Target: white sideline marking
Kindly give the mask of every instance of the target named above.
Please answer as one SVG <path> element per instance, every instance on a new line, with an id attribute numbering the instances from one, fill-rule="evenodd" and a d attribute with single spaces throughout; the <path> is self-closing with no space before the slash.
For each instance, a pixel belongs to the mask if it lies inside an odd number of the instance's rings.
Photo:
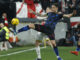
<path id="1" fill-rule="evenodd" d="M 3 55 L 0 55 L 0 57 L 8 56 L 21 53 L 30 51 L 35 50 L 35 48 L 31 48 L 33 49 L 24 50 L 11 53 Z M 41 49 L 45 48 L 46 47 L 41 47 Z"/>

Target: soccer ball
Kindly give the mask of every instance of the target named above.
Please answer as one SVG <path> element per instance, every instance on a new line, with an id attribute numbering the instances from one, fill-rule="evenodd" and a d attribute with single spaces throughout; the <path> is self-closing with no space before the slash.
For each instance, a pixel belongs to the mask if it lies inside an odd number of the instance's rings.
<path id="1" fill-rule="evenodd" d="M 17 18 L 13 18 L 11 22 L 13 26 L 14 25 L 18 25 L 19 23 L 19 19 Z"/>

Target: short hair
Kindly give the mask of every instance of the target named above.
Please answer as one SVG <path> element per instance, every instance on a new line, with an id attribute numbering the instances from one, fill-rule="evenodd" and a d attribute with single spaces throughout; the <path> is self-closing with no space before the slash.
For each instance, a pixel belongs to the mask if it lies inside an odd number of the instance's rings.
<path id="1" fill-rule="evenodd" d="M 49 8 L 51 9 L 51 6 L 47 6 L 46 9 Z"/>
<path id="2" fill-rule="evenodd" d="M 54 6 L 58 7 L 58 4 L 56 3 L 52 3 L 51 6 L 54 5 Z"/>

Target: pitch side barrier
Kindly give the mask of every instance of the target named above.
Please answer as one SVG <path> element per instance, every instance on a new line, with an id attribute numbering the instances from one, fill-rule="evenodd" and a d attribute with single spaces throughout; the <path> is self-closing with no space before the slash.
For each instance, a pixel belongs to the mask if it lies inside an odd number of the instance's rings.
<path id="1" fill-rule="evenodd" d="M 38 22 L 47 21 L 43 19 L 42 20 L 38 19 L 33 18 L 35 19 L 31 18 L 19 18 L 20 22 Z M 58 22 L 66 22 L 71 20 L 68 18 L 63 18 Z"/>
<path id="2" fill-rule="evenodd" d="M 34 19 L 30 18 L 20 18 L 19 17 L 20 23 L 27 23 L 32 22 L 32 23 L 45 21 L 45 20 Z"/>

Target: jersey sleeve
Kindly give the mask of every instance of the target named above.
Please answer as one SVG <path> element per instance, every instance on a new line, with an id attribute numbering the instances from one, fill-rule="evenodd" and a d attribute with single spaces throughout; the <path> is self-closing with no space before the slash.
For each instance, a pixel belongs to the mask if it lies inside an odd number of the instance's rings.
<path id="1" fill-rule="evenodd" d="M 63 14 L 59 14 L 59 18 L 62 18 L 63 16 Z"/>

